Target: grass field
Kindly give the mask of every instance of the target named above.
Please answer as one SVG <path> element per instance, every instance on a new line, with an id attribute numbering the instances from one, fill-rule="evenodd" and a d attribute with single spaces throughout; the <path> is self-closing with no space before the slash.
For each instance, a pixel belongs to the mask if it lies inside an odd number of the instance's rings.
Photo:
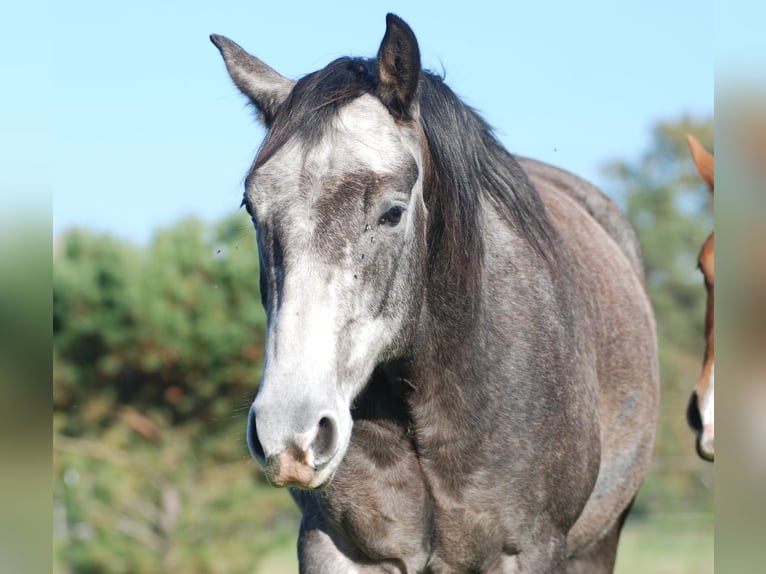
<path id="1" fill-rule="evenodd" d="M 714 549 L 713 516 L 706 514 L 683 514 L 661 515 L 654 514 L 644 518 L 629 519 L 622 533 L 615 574 L 713 574 Z"/>

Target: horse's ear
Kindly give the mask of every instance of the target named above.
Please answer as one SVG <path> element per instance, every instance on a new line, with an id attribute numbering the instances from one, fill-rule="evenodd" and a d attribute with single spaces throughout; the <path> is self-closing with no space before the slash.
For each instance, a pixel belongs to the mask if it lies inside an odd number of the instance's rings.
<path id="1" fill-rule="evenodd" d="M 244 51 L 240 46 L 223 36 L 214 34 L 209 37 L 221 53 L 230 76 L 241 92 L 248 97 L 257 109 L 264 124 L 269 127 L 279 109 L 287 98 L 296 82 L 284 77 L 260 60 Z"/>
<path id="2" fill-rule="evenodd" d="M 695 164 L 698 172 L 702 179 L 708 184 L 711 194 L 714 192 L 714 156 L 707 151 L 700 143 L 697 139 L 690 135 L 687 135 L 687 141 Z"/>
<path id="3" fill-rule="evenodd" d="M 421 75 L 421 69 L 419 49 L 415 35 L 409 26 L 400 18 L 389 13 L 386 18 L 386 31 L 377 55 L 378 69 L 378 85 L 377 94 L 380 99 L 394 116 L 400 119 L 412 119 Z"/>

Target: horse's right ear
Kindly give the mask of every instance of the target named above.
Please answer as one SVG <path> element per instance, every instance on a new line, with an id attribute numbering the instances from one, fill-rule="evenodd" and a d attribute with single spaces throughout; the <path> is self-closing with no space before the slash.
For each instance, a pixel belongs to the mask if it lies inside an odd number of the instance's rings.
<path id="1" fill-rule="evenodd" d="M 690 135 L 687 135 L 687 141 L 695 164 L 698 172 L 701 177 L 707 184 L 712 194 L 714 191 L 714 156 L 707 151 L 700 143 L 697 139 Z"/>
<path id="2" fill-rule="evenodd" d="M 230 76 L 241 92 L 249 98 L 259 112 L 262 122 L 269 127 L 279 109 L 287 98 L 296 82 L 284 77 L 260 60 L 244 51 L 240 46 L 223 36 L 213 34 L 209 38 L 221 53 Z"/>
<path id="3" fill-rule="evenodd" d="M 415 35 L 409 26 L 400 17 L 389 13 L 386 18 L 386 31 L 377 55 L 378 71 L 378 84 L 377 95 L 395 117 L 401 119 L 412 119 L 421 75 L 421 68 L 419 48 Z"/>

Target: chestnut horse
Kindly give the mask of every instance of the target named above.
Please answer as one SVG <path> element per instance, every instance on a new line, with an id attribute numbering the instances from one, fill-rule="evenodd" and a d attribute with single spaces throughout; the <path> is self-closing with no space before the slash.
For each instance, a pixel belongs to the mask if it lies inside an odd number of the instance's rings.
<path id="1" fill-rule="evenodd" d="M 708 461 L 714 461 L 714 235 L 712 231 L 702 247 L 698 260 L 698 265 L 703 275 L 707 296 L 707 303 L 704 332 L 706 343 L 701 374 L 690 399 L 687 411 L 687 418 L 691 427 L 696 433 L 696 448 L 699 456 Z M 714 157 L 692 136 L 686 136 L 693 159 L 699 174 L 708 187 L 712 198 L 714 193 Z"/>

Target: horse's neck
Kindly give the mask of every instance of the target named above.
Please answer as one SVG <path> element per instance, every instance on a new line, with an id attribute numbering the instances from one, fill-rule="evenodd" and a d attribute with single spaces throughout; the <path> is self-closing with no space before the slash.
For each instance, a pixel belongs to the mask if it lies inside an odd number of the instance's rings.
<path id="1" fill-rule="evenodd" d="M 410 415 L 421 440 L 433 432 L 437 442 L 449 439 L 470 449 L 477 431 L 488 429 L 511 408 L 521 411 L 548 393 L 558 370 L 562 368 L 562 349 L 571 338 L 571 303 L 561 290 L 570 283 L 563 259 L 558 269 L 561 279 L 558 285 L 553 281 L 552 272 L 546 263 L 502 217 L 488 209 L 486 213 L 484 251 L 485 261 L 476 294 L 453 292 L 448 285 L 431 285 L 436 288 L 427 292 L 414 352 L 412 384 L 416 390 L 408 400 Z M 509 388 L 509 381 L 514 381 L 513 390 Z M 539 329 L 542 321 L 546 329 Z"/>

